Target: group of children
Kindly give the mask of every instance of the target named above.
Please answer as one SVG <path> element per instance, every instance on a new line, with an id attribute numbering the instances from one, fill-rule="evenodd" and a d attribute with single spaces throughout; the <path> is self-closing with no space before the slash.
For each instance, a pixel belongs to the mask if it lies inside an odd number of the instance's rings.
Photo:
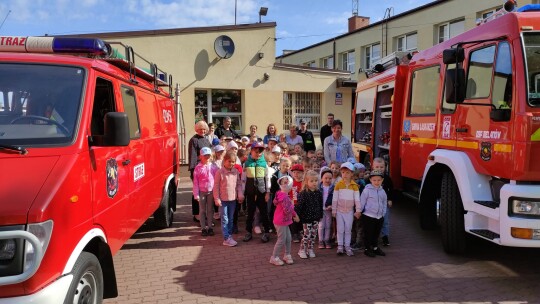
<path id="1" fill-rule="evenodd" d="M 266 147 L 259 141 L 254 142 L 241 153 L 234 141 L 224 141 L 214 147 L 214 155 L 209 147 L 200 150 L 200 162 L 194 170 L 193 193 L 200 206 L 200 220 L 203 236 L 214 236 L 212 218 L 214 204 L 219 207 L 224 246 L 237 246 L 232 234 L 237 233 L 238 210 L 243 202 L 247 208 L 246 233 L 242 241 L 247 242 L 253 238 L 253 222 L 257 210 L 263 228 L 261 242 L 269 242 L 271 232 L 277 233 L 277 240 L 269 263 L 276 265 L 292 264 L 291 242 L 300 242 L 298 256 L 303 259 L 316 257 L 315 248 L 330 249 L 337 240 L 337 254 L 354 256 L 353 250 L 364 247 L 364 255 L 372 257 L 385 255 L 377 243 L 383 229 L 383 245 L 388 246 L 388 207 L 392 207 L 392 186 L 390 178 L 385 174 L 386 165 L 383 159 L 375 158 L 370 172 L 361 164 L 351 159 L 344 163 L 332 162 L 328 165 L 314 150 L 306 153 L 295 148 L 288 154 L 288 147 L 281 148 L 276 138 L 270 138 Z"/>

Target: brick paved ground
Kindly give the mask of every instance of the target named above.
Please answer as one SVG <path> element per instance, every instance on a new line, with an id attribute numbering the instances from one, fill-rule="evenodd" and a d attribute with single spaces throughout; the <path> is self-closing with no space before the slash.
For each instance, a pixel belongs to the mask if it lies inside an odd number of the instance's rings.
<path id="1" fill-rule="evenodd" d="M 505 303 L 540 303 L 540 249 L 502 248 L 474 238 L 472 252 L 464 256 L 449 256 L 442 251 L 438 231 L 428 232 L 419 229 L 414 203 L 406 201 L 394 203 L 392 217 L 391 246 L 386 248 L 387 257 L 369 258 L 361 254 L 351 257 L 335 255 L 335 250 L 316 250 L 316 259 L 302 260 L 295 254 L 295 265 L 276 267 L 267 262 L 274 246 L 275 235 L 269 243 L 263 244 L 257 234 L 250 243 L 239 242 L 239 247 L 232 248 L 221 246 L 222 238 L 218 227 L 216 237 L 200 237 L 200 228 L 191 220 L 190 192 L 191 183 L 185 177 L 179 190 L 178 209 L 173 227 L 165 230 L 153 230 L 151 220 L 137 232 L 114 258 L 119 288 L 119 297 L 107 300 L 103 303 L 357 303 L 389 304 L 394 303 Z M 298 244 L 293 244 L 293 253 L 298 250 Z M 241 240 L 242 232 L 235 237 Z M 245 217 L 241 217 L 239 222 L 245 222 Z"/>

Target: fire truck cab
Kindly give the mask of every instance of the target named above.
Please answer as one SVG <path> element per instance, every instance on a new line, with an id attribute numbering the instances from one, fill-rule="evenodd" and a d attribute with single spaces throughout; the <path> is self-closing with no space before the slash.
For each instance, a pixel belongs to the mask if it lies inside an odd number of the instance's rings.
<path id="1" fill-rule="evenodd" d="M 467 233 L 504 246 L 529 247 L 540 247 L 540 55 L 540 6 L 528 5 L 516 10 L 514 1 L 508 1 L 502 10 L 475 28 L 429 49 L 413 54 L 388 58 L 393 64 L 382 62 L 358 87 L 353 129 L 357 149 L 362 159 L 382 156 L 389 162 L 389 172 L 395 184 L 419 202 L 420 222 L 423 229 L 441 228 L 443 248 L 451 254 L 465 251 Z"/>
<path id="2" fill-rule="evenodd" d="M 112 257 L 142 224 L 153 214 L 156 226 L 168 227 L 172 224 L 176 203 L 176 181 L 178 153 L 178 139 L 171 80 L 153 63 L 146 69 L 135 66 L 135 53 L 132 48 L 118 44 L 118 48 L 99 39 L 58 37 L 0 37 L 0 298 L 0 303 L 101 303 L 102 299 L 117 296 L 115 273 Z"/>

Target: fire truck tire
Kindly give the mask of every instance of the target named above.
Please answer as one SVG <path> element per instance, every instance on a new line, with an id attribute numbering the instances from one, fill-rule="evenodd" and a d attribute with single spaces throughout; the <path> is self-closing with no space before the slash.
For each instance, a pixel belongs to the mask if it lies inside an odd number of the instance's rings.
<path id="1" fill-rule="evenodd" d="M 437 211 L 438 201 L 441 201 L 437 196 L 435 191 L 431 190 L 430 189 L 429 193 L 424 194 L 427 196 L 421 198 L 419 205 L 419 209 L 420 225 L 421 229 L 426 230 L 435 230 L 438 226 Z"/>
<path id="2" fill-rule="evenodd" d="M 102 303 L 104 286 L 102 269 L 98 259 L 94 254 L 83 251 L 74 265 L 72 272 L 73 276 L 73 280 L 67 294 L 64 304 L 85 303 Z"/>
<path id="3" fill-rule="evenodd" d="M 464 228 L 464 210 L 458 186 L 453 174 L 450 172 L 445 172 L 442 176 L 440 210 L 440 221 L 443 247 L 446 252 L 451 254 L 464 253 L 466 246 L 466 234 Z"/>
<path id="4" fill-rule="evenodd" d="M 173 181 L 168 185 L 168 190 L 166 194 L 166 198 L 162 200 L 162 203 L 154 213 L 154 223 L 156 227 L 161 228 L 168 228 L 172 226 L 174 214 L 174 208 L 176 204 L 176 188 Z"/>

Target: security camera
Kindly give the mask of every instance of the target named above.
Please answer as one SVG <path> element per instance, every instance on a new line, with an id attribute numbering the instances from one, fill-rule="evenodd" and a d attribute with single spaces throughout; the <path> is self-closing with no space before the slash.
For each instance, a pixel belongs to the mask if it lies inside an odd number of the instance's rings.
<path id="1" fill-rule="evenodd" d="M 264 73 L 264 78 L 265 80 L 269 80 L 270 76 L 268 73 Z"/>

